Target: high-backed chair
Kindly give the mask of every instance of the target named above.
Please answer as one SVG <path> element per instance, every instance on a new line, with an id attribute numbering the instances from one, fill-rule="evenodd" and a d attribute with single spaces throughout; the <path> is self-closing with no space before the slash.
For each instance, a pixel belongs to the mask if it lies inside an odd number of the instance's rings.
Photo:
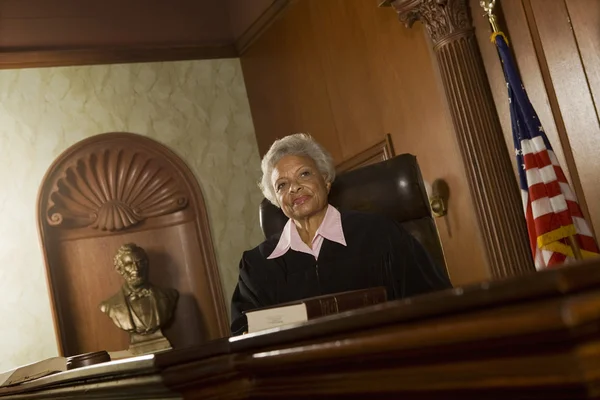
<path id="1" fill-rule="evenodd" d="M 340 174 L 333 183 L 329 197 L 329 203 L 341 210 L 352 210 L 382 214 L 396 220 L 424 246 L 438 266 L 446 272 L 446 267 L 442 248 L 432 214 L 421 173 L 415 156 L 408 154 L 403 154 L 384 161 L 369 165 Z M 260 222 L 265 238 L 280 234 L 287 220 L 282 211 L 264 198 L 260 206 Z"/>

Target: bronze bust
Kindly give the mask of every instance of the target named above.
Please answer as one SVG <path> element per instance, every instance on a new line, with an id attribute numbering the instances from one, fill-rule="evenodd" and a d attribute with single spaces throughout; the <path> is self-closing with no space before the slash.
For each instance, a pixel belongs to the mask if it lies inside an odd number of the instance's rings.
<path id="1" fill-rule="evenodd" d="M 144 249 L 132 243 L 121 245 L 114 258 L 114 266 L 116 270 L 123 278 L 125 282 L 117 293 L 100 304 L 100 310 L 109 316 L 116 326 L 130 334 L 130 352 L 137 354 L 170 348 L 170 343 L 163 335 L 161 329 L 172 318 L 178 298 L 178 290 L 160 288 L 148 282 L 149 260 Z"/>

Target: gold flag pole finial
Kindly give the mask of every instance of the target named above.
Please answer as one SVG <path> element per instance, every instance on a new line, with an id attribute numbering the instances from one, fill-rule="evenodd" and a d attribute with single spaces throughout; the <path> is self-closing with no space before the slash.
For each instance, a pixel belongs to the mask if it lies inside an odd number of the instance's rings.
<path id="1" fill-rule="evenodd" d="M 498 25 L 496 16 L 493 11 L 494 11 L 494 7 L 496 2 L 496 0 L 481 0 L 480 5 L 484 10 L 485 11 L 488 18 L 491 26 L 494 33 L 499 33 L 500 31 Z"/>
<path id="2" fill-rule="evenodd" d="M 490 38 L 491 42 L 494 43 L 497 36 L 502 36 L 508 46 L 508 40 L 504 34 L 500 29 L 498 23 L 496 15 L 494 13 L 494 7 L 497 0 L 481 0 L 480 5 L 485 11 L 487 16 L 493 32 Z"/>

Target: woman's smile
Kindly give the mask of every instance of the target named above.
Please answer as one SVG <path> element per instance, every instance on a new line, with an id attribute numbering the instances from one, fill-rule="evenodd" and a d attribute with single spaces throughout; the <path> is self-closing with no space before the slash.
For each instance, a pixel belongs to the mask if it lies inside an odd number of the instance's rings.
<path id="1" fill-rule="evenodd" d="M 303 204 L 310 199 L 310 196 L 306 195 L 304 195 L 294 199 L 293 202 L 294 206 L 302 205 Z"/>

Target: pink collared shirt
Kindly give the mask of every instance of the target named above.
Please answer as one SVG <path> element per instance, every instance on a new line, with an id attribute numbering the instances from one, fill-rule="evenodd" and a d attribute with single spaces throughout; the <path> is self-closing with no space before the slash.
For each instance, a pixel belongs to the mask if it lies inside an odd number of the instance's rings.
<path id="1" fill-rule="evenodd" d="M 313 255 L 317 260 L 324 238 L 346 246 L 346 243 L 342 227 L 340 212 L 329 204 L 326 214 L 313 239 L 311 248 L 302 241 L 295 225 L 291 219 L 286 223 L 279 241 L 274 251 L 266 258 L 271 259 L 279 257 L 285 254 L 289 249 Z"/>

